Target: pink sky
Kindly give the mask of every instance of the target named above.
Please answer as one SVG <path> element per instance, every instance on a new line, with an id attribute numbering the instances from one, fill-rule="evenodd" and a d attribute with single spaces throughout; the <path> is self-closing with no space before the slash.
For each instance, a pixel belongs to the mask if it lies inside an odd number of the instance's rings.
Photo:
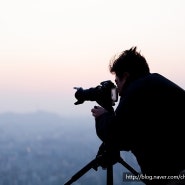
<path id="1" fill-rule="evenodd" d="M 130 1 L 116 0 L 101 1 L 95 0 L 81 0 L 77 1 L 73 0 L 66 1 L 56 0 L 34 0 L 30 1 L 18 0 L 8 0 L 0 3 L 0 99 L 1 104 L 0 108 L 0 112 L 12 111 L 13 112 L 25 112 L 41 110 L 51 111 L 61 114 L 69 115 L 72 110 L 74 114 L 86 114 L 95 103 L 91 102 L 76 108 L 73 104 L 75 100 L 73 87 L 78 85 L 87 88 L 98 85 L 101 81 L 109 79 L 114 80 L 114 77 L 108 72 L 108 63 L 112 56 L 117 53 L 134 46 L 138 46 L 138 48 L 148 61 L 152 72 L 159 72 L 185 88 L 185 39 L 184 35 L 185 31 L 185 11 L 184 13 L 185 2 L 181 0 L 174 1 L 170 0 L 158 1 L 160 0 L 151 1 L 143 0 L 139 1 L 135 0 Z"/>

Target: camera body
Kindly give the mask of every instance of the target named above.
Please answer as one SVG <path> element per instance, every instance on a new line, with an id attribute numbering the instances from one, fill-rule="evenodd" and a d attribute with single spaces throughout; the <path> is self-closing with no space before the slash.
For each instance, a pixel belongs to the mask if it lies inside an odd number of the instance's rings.
<path id="1" fill-rule="evenodd" d="M 74 87 L 74 89 L 78 89 L 77 90 L 75 94 L 75 98 L 77 99 L 77 102 L 75 102 L 75 105 L 81 104 L 85 102 L 83 101 L 95 101 L 101 106 L 107 110 L 112 110 L 112 106 L 114 106 L 118 99 L 118 95 L 117 88 L 113 82 L 109 80 L 101 82 L 98 86 L 87 89 L 83 89 L 82 87 Z"/>

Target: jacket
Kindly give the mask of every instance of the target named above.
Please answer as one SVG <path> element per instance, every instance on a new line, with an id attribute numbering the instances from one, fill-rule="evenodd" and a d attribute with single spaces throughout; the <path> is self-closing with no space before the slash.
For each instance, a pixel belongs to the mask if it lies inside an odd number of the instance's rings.
<path id="1" fill-rule="evenodd" d="M 183 88 L 161 75 L 156 73 L 152 73 L 132 82 L 124 88 L 120 98 L 119 103 L 115 111 L 116 112 L 108 112 L 96 118 L 96 132 L 100 139 L 116 150 L 131 151 L 135 156 L 143 174 L 152 175 L 174 175 L 185 169 L 184 135 L 185 115 L 185 92 Z"/>

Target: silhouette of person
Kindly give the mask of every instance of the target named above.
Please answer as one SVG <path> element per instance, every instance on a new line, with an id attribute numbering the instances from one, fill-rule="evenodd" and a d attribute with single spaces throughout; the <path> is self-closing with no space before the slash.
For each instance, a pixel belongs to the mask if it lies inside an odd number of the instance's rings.
<path id="1" fill-rule="evenodd" d="M 149 66 L 144 56 L 137 51 L 137 47 L 133 47 L 124 51 L 116 58 L 110 62 L 110 72 L 115 75 L 115 81 L 120 98 L 118 105 L 115 110 L 109 111 L 100 106 L 96 106 L 90 110 L 95 118 L 97 135 L 107 146 L 111 147 L 115 150 L 124 151 L 131 151 L 135 156 L 141 169 L 141 173 L 146 176 L 150 176 L 154 177 L 153 180 L 148 181 L 147 185 L 165 185 L 169 183 L 174 183 L 166 178 L 172 179 L 185 169 L 184 133 L 185 117 L 185 90 L 170 80 L 158 73 L 151 73 Z M 179 183 L 183 181 L 177 180 Z"/>

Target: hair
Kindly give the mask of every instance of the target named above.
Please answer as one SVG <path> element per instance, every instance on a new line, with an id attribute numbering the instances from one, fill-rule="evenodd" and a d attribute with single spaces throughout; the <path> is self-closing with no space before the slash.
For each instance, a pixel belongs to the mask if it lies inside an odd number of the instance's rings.
<path id="1" fill-rule="evenodd" d="M 123 76 L 124 72 L 128 72 L 130 76 L 130 79 L 134 80 L 135 79 L 139 78 L 146 75 L 150 73 L 150 70 L 147 62 L 145 58 L 139 53 L 141 52 L 137 52 L 137 47 L 132 47 L 131 49 L 123 51 L 116 59 L 114 55 L 114 59 L 110 61 L 109 68 L 109 69 L 111 73 L 116 75 L 117 76 L 121 79 Z"/>

